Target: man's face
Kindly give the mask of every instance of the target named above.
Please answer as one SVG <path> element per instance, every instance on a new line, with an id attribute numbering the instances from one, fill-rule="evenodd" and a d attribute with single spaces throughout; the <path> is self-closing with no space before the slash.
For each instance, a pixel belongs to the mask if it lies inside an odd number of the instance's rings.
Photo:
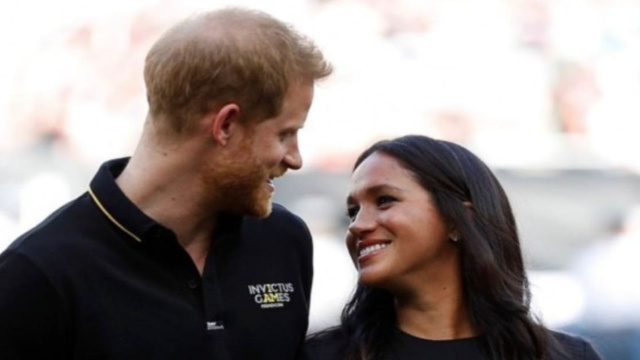
<path id="1" fill-rule="evenodd" d="M 298 130 L 302 128 L 313 99 L 313 83 L 293 84 L 284 100 L 282 112 L 276 117 L 254 124 L 242 125 L 241 140 L 223 166 L 216 166 L 207 177 L 219 190 L 220 197 L 218 203 L 224 211 L 262 217 L 268 216 L 272 208 L 271 199 L 275 189 L 272 179 L 283 175 L 289 169 L 298 170 L 302 165 L 302 161 L 298 147 Z"/>

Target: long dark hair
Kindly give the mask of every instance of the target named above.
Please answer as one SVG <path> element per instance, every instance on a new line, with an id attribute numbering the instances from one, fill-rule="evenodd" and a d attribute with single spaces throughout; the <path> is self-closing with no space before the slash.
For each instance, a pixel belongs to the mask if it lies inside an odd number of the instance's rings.
<path id="1" fill-rule="evenodd" d="M 461 240 L 456 243 L 460 250 L 464 289 L 472 322 L 476 330 L 482 334 L 482 347 L 488 358 L 500 360 L 535 360 L 548 359 L 549 335 L 547 330 L 532 318 L 530 311 L 530 290 L 524 267 L 516 224 L 507 196 L 493 173 L 478 157 L 463 147 L 450 142 L 437 140 L 425 136 L 411 135 L 389 140 L 377 142 L 361 154 L 354 165 L 354 171 L 366 158 L 375 153 L 383 153 L 392 157 L 411 173 L 426 191 L 430 192 L 443 218 L 450 227 L 456 229 Z M 396 326 L 393 295 L 384 290 L 371 288 L 359 284 L 351 300 L 342 311 L 340 330 L 347 334 L 346 360 L 375 360 L 383 358 L 389 350 L 390 338 Z M 472 212 L 464 203 L 472 203 Z"/>

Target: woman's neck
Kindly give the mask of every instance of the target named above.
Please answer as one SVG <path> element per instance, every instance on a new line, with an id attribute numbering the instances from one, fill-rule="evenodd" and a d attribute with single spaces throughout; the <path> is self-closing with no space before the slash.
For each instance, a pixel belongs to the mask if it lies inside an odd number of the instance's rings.
<path id="1" fill-rule="evenodd" d="M 460 276 L 454 276 L 455 281 L 448 280 L 440 283 L 436 281 L 424 282 L 428 285 L 416 291 L 396 295 L 395 300 L 398 327 L 403 331 L 416 337 L 435 340 L 441 340 L 474 337 L 477 333 L 472 323 Z"/>

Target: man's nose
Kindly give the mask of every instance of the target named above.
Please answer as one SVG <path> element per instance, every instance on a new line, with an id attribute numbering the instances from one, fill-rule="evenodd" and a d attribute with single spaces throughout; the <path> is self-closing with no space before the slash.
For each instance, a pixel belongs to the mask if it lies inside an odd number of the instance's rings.
<path id="1" fill-rule="evenodd" d="M 296 141 L 289 148 L 287 153 L 284 158 L 284 161 L 287 167 L 294 170 L 298 170 L 302 167 L 303 161 Z"/>

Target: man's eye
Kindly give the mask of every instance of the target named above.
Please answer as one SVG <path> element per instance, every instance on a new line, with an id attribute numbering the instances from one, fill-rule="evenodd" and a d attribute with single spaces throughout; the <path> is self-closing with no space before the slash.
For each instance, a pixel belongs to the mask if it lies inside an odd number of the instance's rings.
<path id="1" fill-rule="evenodd" d="M 293 131 L 294 130 L 290 131 L 286 131 L 280 134 L 280 137 L 281 141 L 285 141 L 293 137 L 297 134 L 297 131 Z"/>

